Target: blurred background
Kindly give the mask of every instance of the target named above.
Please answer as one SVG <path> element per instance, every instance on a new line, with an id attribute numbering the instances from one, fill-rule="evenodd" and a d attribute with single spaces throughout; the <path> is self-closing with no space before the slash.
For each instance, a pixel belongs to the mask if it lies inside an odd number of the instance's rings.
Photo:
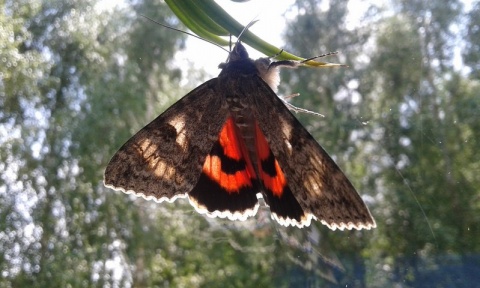
<path id="1" fill-rule="evenodd" d="M 256 217 L 244 222 L 210 219 L 198 214 L 185 200 L 158 204 L 110 190 L 103 186 L 103 171 L 113 153 L 137 131 L 190 90 L 218 73 L 187 59 L 193 50 L 207 59 L 214 53 L 226 60 L 227 54 L 213 46 L 206 53 L 189 44 L 186 35 L 158 26 L 142 18 L 140 14 L 181 29 L 181 24 L 162 1 L 124 1 L 112 6 L 103 1 L 1 0 L 0 25 L 0 287 L 478 287 L 480 280 L 480 176 L 480 1 L 443 0 L 353 1 L 291 0 L 280 17 L 285 17 L 279 31 L 274 24 L 270 33 L 282 38 L 284 43 L 271 43 L 297 55 L 308 57 L 339 50 L 338 57 L 325 60 L 345 64 L 348 68 L 315 69 L 311 68 L 283 71 L 280 94 L 301 93 L 291 101 L 294 105 L 324 114 L 325 118 L 307 114 L 295 114 L 323 147 L 334 157 L 365 200 L 379 226 L 372 231 L 332 231 L 317 222 L 305 229 L 281 227 L 271 220 L 267 209 L 261 209 Z M 236 7 L 244 4 L 223 0 L 217 3 Z M 210 64 L 217 67 L 219 59 Z"/>

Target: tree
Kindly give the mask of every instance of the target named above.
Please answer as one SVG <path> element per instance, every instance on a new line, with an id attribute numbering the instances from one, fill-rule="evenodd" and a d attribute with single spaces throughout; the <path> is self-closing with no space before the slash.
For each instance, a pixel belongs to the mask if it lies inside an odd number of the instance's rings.
<path id="1" fill-rule="evenodd" d="M 191 214 L 191 207 L 181 203 L 163 206 L 117 194 L 102 186 L 103 170 L 112 153 L 138 129 L 186 91 L 172 87 L 179 84 L 180 72 L 169 63 L 175 51 L 183 45 L 182 34 L 153 25 L 137 15 L 142 13 L 174 26 L 175 20 L 164 4 L 139 3 L 110 11 L 102 11 L 95 1 L 53 3 L 47 2 L 5 3 L 1 20 L 6 32 L 2 34 L 2 54 L 8 63 L 1 82 L 2 105 L 1 120 L 2 137 L 2 165 L 5 170 L 0 187 L 2 221 L 1 246 L 2 287 L 127 286 L 186 286 L 190 287 L 230 285 L 267 286 L 272 282 L 269 275 L 272 268 L 268 245 L 272 238 L 252 238 L 244 223 L 227 229 L 217 223 L 211 224 L 201 215 Z"/>
<path id="2" fill-rule="evenodd" d="M 241 223 L 198 216 L 185 201 L 159 204 L 131 198 L 102 187 L 103 169 L 114 151 L 134 133 L 192 87 L 180 87 L 181 72 L 172 61 L 174 53 L 184 45 L 184 36 L 144 20 L 139 13 L 175 27 L 179 23 L 164 4 L 136 2 L 105 11 L 93 1 L 3 1 L 0 18 L 0 136 L 0 197 L 0 263 L 2 287 L 127 286 L 143 287 L 162 286 L 214 287 L 236 286 L 257 287 L 308 287 L 340 285 L 378 287 L 397 285 L 417 287 L 469 287 L 478 282 L 479 224 L 478 142 L 480 138 L 477 58 L 478 2 L 467 15 L 458 1 L 429 2 L 412 0 L 389 3 L 381 7 L 371 5 L 358 27 L 347 26 L 348 2 L 329 2 L 328 10 L 322 1 L 297 1 L 291 10 L 299 13 L 288 26 L 286 49 L 306 57 L 339 50 L 339 61 L 351 67 L 317 71 L 304 68 L 285 73 L 281 94 L 300 93 L 293 101 L 295 105 L 325 114 L 325 119 L 310 115 L 296 114 L 323 146 L 331 153 L 367 201 L 379 225 L 374 232 L 330 232 L 318 223 L 307 229 L 277 227 L 269 220 L 268 210 L 260 210 L 257 218 Z M 457 70 L 452 56 L 457 45 L 463 45 L 462 56 L 469 69 Z M 460 40 L 452 31 L 456 27 L 464 37 Z"/>
<path id="3" fill-rule="evenodd" d="M 382 252 L 389 255 L 385 260 L 392 272 L 389 281 L 415 287 L 433 284 L 437 287 L 468 287 L 476 276 L 460 271 L 445 273 L 450 267 L 442 263 L 452 261 L 467 268 L 471 262 L 470 253 L 477 250 L 476 243 L 470 230 L 478 208 L 471 203 L 478 193 L 473 187 L 477 185 L 465 178 L 463 166 L 470 161 L 479 162 L 475 157 L 470 158 L 469 145 L 476 146 L 464 132 L 477 129 L 467 124 L 462 127 L 456 121 L 473 117 L 467 110 L 457 108 L 460 103 L 472 97 L 468 88 L 471 84 L 453 69 L 453 45 L 457 40 L 450 27 L 458 25 L 462 10 L 459 1 L 449 1 L 438 3 L 419 1 L 401 1 L 394 7 L 395 15 L 385 18 L 376 37 L 376 49 L 372 53 L 367 85 L 362 93 L 372 100 L 371 112 L 375 120 L 371 135 L 375 135 L 376 149 L 382 168 L 375 183 L 382 188 L 381 193 L 384 198 L 382 218 L 387 219 L 378 239 Z M 448 255 L 452 253 L 460 258 L 458 262 Z M 461 143 L 465 139 L 468 143 Z"/>

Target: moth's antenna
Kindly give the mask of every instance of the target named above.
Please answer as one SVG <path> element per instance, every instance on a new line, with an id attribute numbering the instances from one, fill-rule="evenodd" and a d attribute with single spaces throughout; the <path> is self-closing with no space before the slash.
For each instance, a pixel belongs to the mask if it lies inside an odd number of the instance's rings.
<path id="1" fill-rule="evenodd" d="M 192 33 L 175 28 L 159 22 L 145 15 L 141 14 L 139 15 L 154 23 L 163 27 L 174 30 L 175 31 L 183 33 L 196 38 L 207 42 L 214 45 L 227 52 L 228 54 L 229 52 L 229 51 L 220 45 L 214 42 L 207 39 L 205 39 L 196 35 Z"/>
<path id="2" fill-rule="evenodd" d="M 336 51 L 333 52 L 330 52 L 316 56 L 309 58 L 306 59 L 301 61 L 301 63 L 303 63 L 307 62 L 311 60 L 316 60 L 314 59 L 320 58 L 336 55 L 339 53 Z"/>
<path id="3" fill-rule="evenodd" d="M 258 20 L 253 19 L 255 20 L 250 21 L 244 28 L 240 33 L 237 38 L 237 42 L 239 42 L 241 38 L 241 37 L 244 33 L 245 32 L 252 26 L 257 22 L 260 20 Z"/>
<path id="4" fill-rule="evenodd" d="M 232 53 L 231 53 L 240 42 L 241 37 L 245 31 L 246 31 L 254 24 L 258 21 L 254 19 L 246 25 L 237 37 L 237 40 L 235 45 L 233 49 L 232 46 L 232 34 L 230 34 L 230 52 L 227 58 L 226 62 L 229 62 Z M 223 69 L 223 64 L 225 63 L 221 63 L 218 67 Z"/>

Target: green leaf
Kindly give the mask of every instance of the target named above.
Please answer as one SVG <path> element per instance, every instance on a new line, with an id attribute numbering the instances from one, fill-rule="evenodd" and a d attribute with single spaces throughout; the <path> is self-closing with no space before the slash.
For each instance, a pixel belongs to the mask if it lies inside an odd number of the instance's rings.
<path id="1" fill-rule="evenodd" d="M 230 16 L 225 10 L 212 0 L 186 0 L 182 1 L 166 0 L 167 4 L 182 22 L 194 33 L 199 36 L 222 46 L 227 46 L 230 42 L 220 37 L 230 34 L 239 38 L 245 43 L 268 56 L 275 56 L 275 59 L 284 60 L 302 61 L 306 59 L 285 51 L 263 40 L 259 37 L 251 32 L 243 25 Z M 303 66 L 318 67 L 326 67 L 343 66 L 340 64 L 309 60 L 302 64 Z"/>

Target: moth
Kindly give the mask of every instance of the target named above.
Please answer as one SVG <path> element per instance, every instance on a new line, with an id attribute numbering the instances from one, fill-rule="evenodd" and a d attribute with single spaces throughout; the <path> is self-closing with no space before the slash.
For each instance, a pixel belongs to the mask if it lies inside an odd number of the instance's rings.
<path id="1" fill-rule="evenodd" d="M 112 158 L 105 170 L 104 183 L 107 187 L 159 202 L 166 201 L 171 202 L 180 197 L 187 197 L 198 212 L 214 217 L 242 220 L 255 215 L 259 206 L 259 197 L 270 209 L 272 218 L 285 226 L 307 227 L 313 218 L 332 229 L 370 229 L 377 226 L 365 204 L 353 186 L 338 166 L 293 115 L 274 91 L 278 84 L 280 66 L 297 67 L 299 62 L 291 61 L 272 62 L 270 58 L 250 59 L 244 46 L 238 41 L 229 55 L 227 62 L 220 65 L 221 71 L 218 77 L 204 83 L 186 95 L 127 141 Z"/>

